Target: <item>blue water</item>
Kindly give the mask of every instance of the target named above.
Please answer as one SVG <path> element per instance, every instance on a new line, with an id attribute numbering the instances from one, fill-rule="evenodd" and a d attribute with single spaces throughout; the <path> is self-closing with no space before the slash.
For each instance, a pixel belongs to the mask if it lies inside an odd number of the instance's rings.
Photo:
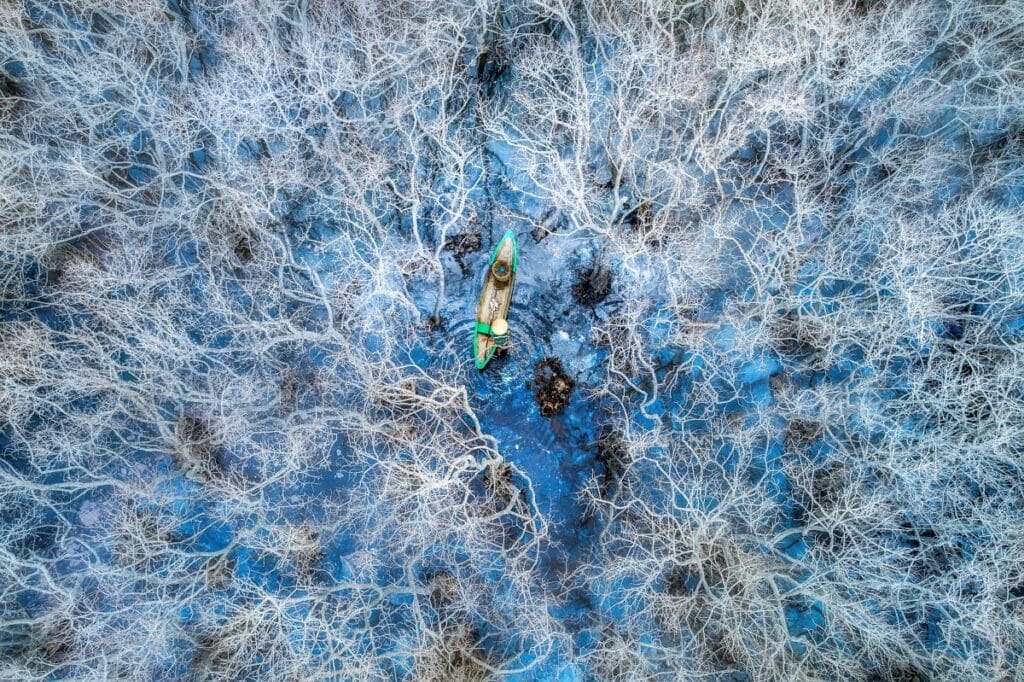
<path id="1" fill-rule="evenodd" d="M 388 7 L 294 1 L 166 0 L 123 11 L 119 4 L 22 0 L 0 26 L 1 259 L 0 264 L 0 670 L 4 679 L 686 680 L 857 679 L 1016 679 L 1021 661 L 1024 387 L 1020 381 L 1024 327 L 1024 157 L 1019 8 L 966 2 L 757 8 L 753 3 L 637 11 L 575 4 L 561 12 L 530 5 Z M 509 349 L 477 372 L 470 354 L 475 307 L 492 248 L 508 229 L 518 237 L 519 259 Z M 553 416 L 540 413 L 538 363 L 557 360 L 574 390 Z"/>

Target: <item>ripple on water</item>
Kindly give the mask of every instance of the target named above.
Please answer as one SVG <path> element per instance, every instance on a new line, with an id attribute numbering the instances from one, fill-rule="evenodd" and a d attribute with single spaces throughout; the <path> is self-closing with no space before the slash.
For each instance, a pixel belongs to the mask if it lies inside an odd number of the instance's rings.
<path id="1" fill-rule="evenodd" d="M 551 522 L 554 542 L 551 559 L 578 543 L 583 519 L 576 497 L 583 480 L 590 472 L 585 443 L 595 442 L 593 407 L 586 402 L 585 392 L 576 391 L 564 413 L 548 418 L 542 415 L 537 405 L 532 384 L 537 362 L 550 357 L 560 357 L 573 378 L 583 379 L 579 361 L 593 353 L 589 339 L 588 311 L 573 305 L 556 269 L 547 266 L 533 273 L 522 266 L 509 316 L 511 343 L 509 350 L 495 357 L 482 372 L 473 365 L 472 346 L 477 299 L 483 278 L 483 268 L 476 277 L 453 281 L 442 312 L 447 322 L 432 335 L 430 355 L 440 363 L 458 362 L 473 407 L 484 430 L 496 438 L 503 456 L 520 467 L 532 482 L 539 511 Z M 524 257 L 523 262 L 543 263 L 543 255 L 535 261 Z"/>

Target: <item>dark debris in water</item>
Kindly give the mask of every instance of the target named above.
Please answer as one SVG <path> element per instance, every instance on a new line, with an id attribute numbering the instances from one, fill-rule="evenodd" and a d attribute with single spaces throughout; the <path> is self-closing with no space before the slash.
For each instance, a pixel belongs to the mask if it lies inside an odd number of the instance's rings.
<path id="1" fill-rule="evenodd" d="M 564 410 L 570 399 L 574 388 L 575 382 L 564 370 L 559 359 L 555 358 L 544 358 L 536 363 L 533 385 L 536 402 L 542 415 L 546 417 L 552 417 Z"/>
<path id="2" fill-rule="evenodd" d="M 602 488 L 604 493 L 610 493 L 624 472 L 627 455 L 627 447 L 620 431 L 609 429 L 603 429 L 595 443 L 596 449 L 596 456 L 603 468 L 602 477 Z"/>
<path id="3" fill-rule="evenodd" d="M 482 248 L 482 237 L 479 230 L 473 230 L 456 234 L 447 238 L 445 242 L 444 249 L 452 253 L 459 265 L 464 275 L 468 272 L 467 264 L 463 261 L 467 256 L 478 251 Z"/>
<path id="4" fill-rule="evenodd" d="M 581 305 L 592 307 L 597 305 L 604 301 L 612 291 L 613 273 L 611 268 L 603 264 L 598 263 L 586 268 L 580 269 L 577 273 L 576 282 L 572 285 L 571 290 L 574 300 Z"/>

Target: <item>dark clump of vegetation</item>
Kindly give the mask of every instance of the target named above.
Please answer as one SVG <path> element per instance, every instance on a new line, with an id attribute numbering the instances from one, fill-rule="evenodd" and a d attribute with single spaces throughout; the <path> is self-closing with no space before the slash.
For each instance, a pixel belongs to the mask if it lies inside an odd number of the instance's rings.
<path id="1" fill-rule="evenodd" d="M 231 650 L 227 643 L 228 639 L 222 635 L 231 633 L 201 633 L 195 640 L 195 652 L 189 666 L 190 671 L 202 674 L 201 679 L 208 679 L 231 669 L 236 655 Z"/>
<path id="2" fill-rule="evenodd" d="M 836 464 L 828 464 L 815 470 L 811 480 L 811 498 L 815 504 L 826 512 L 832 512 L 842 501 L 844 493 L 850 490 L 852 483 L 848 478 L 848 473 L 842 465 Z"/>
<path id="3" fill-rule="evenodd" d="M 319 582 L 325 577 L 320 567 L 326 555 L 322 545 L 320 533 L 308 526 L 304 526 L 298 528 L 294 536 L 294 545 L 291 549 L 289 558 L 293 569 L 298 579 L 304 584 Z"/>
<path id="4" fill-rule="evenodd" d="M 236 566 L 236 562 L 234 558 L 229 555 L 217 555 L 207 560 L 203 567 L 205 583 L 208 588 L 218 590 L 228 588 L 233 580 Z"/>
<path id="5" fill-rule="evenodd" d="M 5 98 L 13 98 L 23 96 L 22 88 L 18 81 L 8 76 L 0 70 L 0 94 Z"/>
<path id="6" fill-rule="evenodd" d="M 784 433 L 786 447 L 795 451 L 804 451 L 823 436 L 824 430 L 823 425 L 817 422 L 797 419 L 789 422 L 786 427 Z"/>
<path id="7" fill-rule="evenodd" d="M 45 264 L 48 268 L 47 279 L 50 284 L 56 286 L 62 284 L 68 271 L 77 267 L 87 266 L 95 270 L 102 270 L 104 266 L 101 257 L 108 247 L 103 241 L 102 236 L 87 235 L 61 244 L 47 253 L 44 259 Z"/>
<path id="8" fill-rule="evenodd" d="M 655 207 L 649 201 L 644 201 L 623 212 L 620 223 L 633 234 L 642 238 L 645 245 L 656 251 L 661 249 L 663 245 L 662 238 L 664 234 L 659 223 L 664 223 L 664 219 L 656 221 L 657 212 Z M 699 215 L 692 211 L 687 211 L 678 217 L 678 224 L 688 230 L 693 228 L 699 221 Z"/>
<path id="9" fill-rule="evenodd" d="M 819 352 L 820 334 L 814 320 L 802 316 L 797 312 L 787 312 L 773 321 L 773 328 L 775 339 L 774 347 L 777 352 L 786 357 L 807 357 Z"/>
<path id="10" fill-rule="evenodd" d="M 560 361 L 556 358 L 544 358 L 536 363 L 533 385 L 535 394 L 535 400 L 543 416 L 551 417 L 561 412 L 569 402 L 574 388 L 574 381 L 564 370 Z"/>
<path id="11" fill-rule="evenodd" d="M 441 570 L 425 576 L 424 584 L 428 587 L 429 593 L 426 600 L 428 605 L 436 611 L 441 611 L 452 603 L 458 597 L 459 586 L 458 577 L 448 570 Z"/>
<path id="12" fill-rule="evenodd" d="M 494 679 L 493 675 L 482 665 L 478 661 L 487 657 L 480 647 L 481 635 L 475 627 L 458 628 L 447 643 L 445 654 L 447 665 L 442 667 L 442 673 L 443 679 L 453 682 L 483 682 Z"/>
<path id="13" fill-rule="evenodd" d="M 513 468 L 506 462 L 502 462 L 492 464 L 486 468 L 483 481 L 486 490 L 495 495 L 504 503 L 508 502 L 519 492 L 515 483 L 513 476 Z"/>
<path id="14" fill-rule="evenodd" d="M 76 648 L 76 633 L 74 624 L 70 619 L 60 618 L 51 627 L 47 628 L 44 634 L 45 639 L 40 652 L 44 661 L 51 666 L 59 666 L 67 661 L 73 654 Z"/>
<path id="15" fill-rule="evenodd" d="M 626 445 L 621 433 L 616 430 L 604 430 L 599 435 L 595 444 L 596 448 L 596 458 L 603 468 L 602 477 L 602 490 L 604 494 L 610 493 L 624 472 L 627 450 Z"/>
<path id="16" fill-rule="evenodd" d="M 444 247 L 445 250 L 452 252 L 464 275 L 468 272 L 465 259 L 469 254 L 477 252 L 482 248 L 482 237 L 479 230 L 463 232 L 451 236 L 446 239 Z"/>
<path id="17" fill-rule="evenodd" d="M 875 672 L 868 678 L 870 682 L 923 682 L 930 677 L 910 664 L 896 664 L 888 670 Z"/>
<path id="18" fill-rule="evenodd" d="M 900 522 L 900 538 L 907 547 L 907 556 L 911 563 L 911 568 L 915 575 L 921 578 L 932 578 L 941 576 L 955 571 L 965 560 L 963 548 L 956 542 L 956 538 L 945 537 L 926 525 L 915 523 L 909 519 Z"/>
<path id="19" fill-rule="evenodd" d="M 177 430 L 178 447 L 172 455 L 179 467 L 187 474 L 202 482 L 209 482 L 225 470 L 224 452 L 218 437 L 211 424 L 205 420 L 191 415 L 185 415 L 179 420 Z"/>
<path id="20" fill-rule="evenodd" d="M 255 257 L 256 241 L 253 235 L 246 231 L 241 231 L 232 235 L 232 250 L 235 256 L 241 264 L 247 264 L 253 261 Z"/>
<path id="21" fill-rule="evenodd" d="M 686 568 L 679 566 L 674 566 L 667 573 L 665 579 L 665 593 L 673 597 L 681 597 L 691 593 L 696 582 L 696 578 L 691 571 Z"/>
<path id="22" fill-rule="evenodd" d="M 596 306 L 605 300 L 611 292 L 613 280 L 613 270 L 604 264 L 596 263 L 588 268 L 580 269 L 577 273 L 576 282 L 572 285 L 571 290 L 574 299 L 577 303 L 590 307 Z"/>

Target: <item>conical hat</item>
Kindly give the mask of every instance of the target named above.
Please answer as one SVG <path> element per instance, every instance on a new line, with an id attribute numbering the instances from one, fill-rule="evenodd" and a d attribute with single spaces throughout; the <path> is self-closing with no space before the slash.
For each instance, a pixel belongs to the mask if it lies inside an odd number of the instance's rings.
<path id="1" fill-rule="evenodd" d="M 506 320 L 499 318 L 500 319 L 493 320 L 491 324 L 491 328 L 493 335 L 497 336 L 501 336 L 507 334 L 508 330 L 508 324 Z"/>

